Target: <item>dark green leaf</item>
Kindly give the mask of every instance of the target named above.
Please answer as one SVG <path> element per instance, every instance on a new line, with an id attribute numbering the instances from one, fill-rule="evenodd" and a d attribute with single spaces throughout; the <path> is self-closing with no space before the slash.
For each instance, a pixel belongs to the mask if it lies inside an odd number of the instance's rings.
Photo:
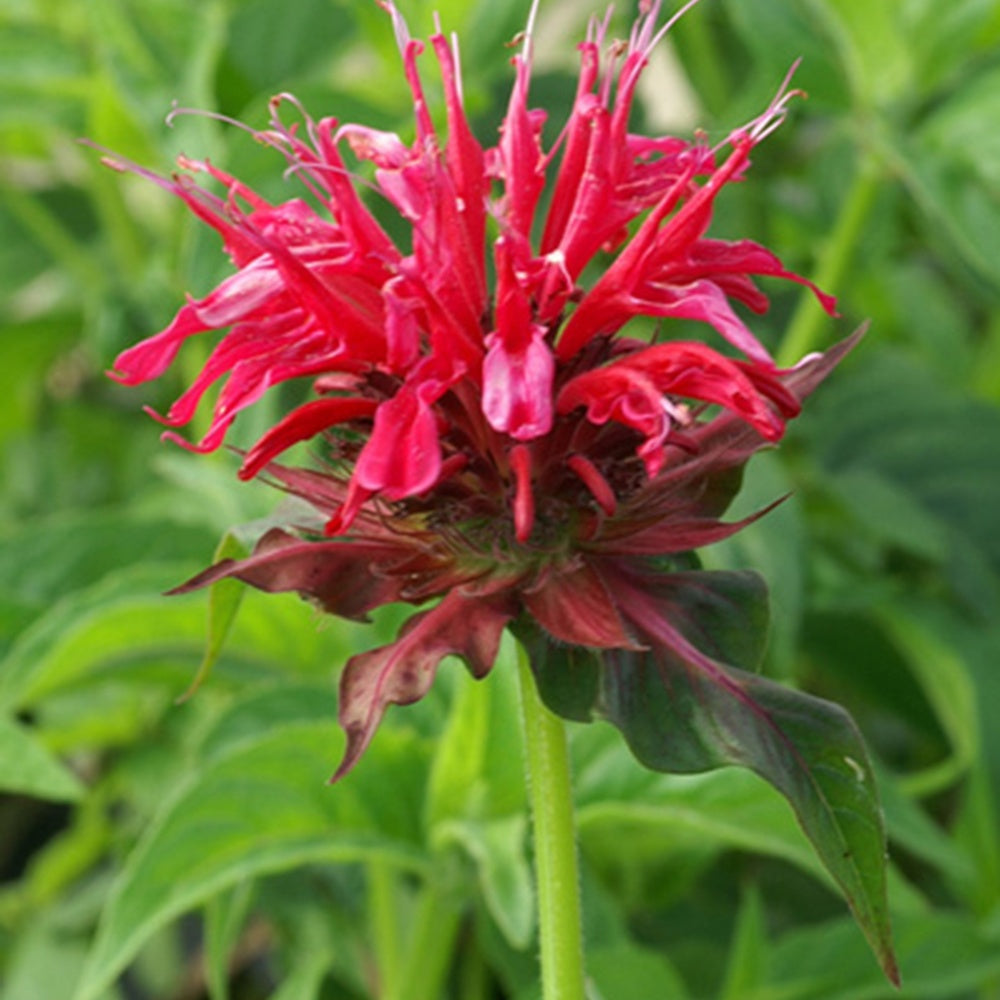
<path id="1" fill-rule="evenodd" d="M 1000 533 L 996 532 L 995 512 L 1000 506 L 1000 410 L 943 388 L 932 370 L 919 366 L 898 352 L 881 351 L 846 378 L 833 381 L 814 404 L 808 425 L 823 464 L 835 475 L 861 472 L 881 478 L 910 494 L 910 504 L 924 510 L 955 532 L 964 536 L 986 557 L 1000 567 Z M 924 547 L 935 544 L 934 540 L 924 540 Z"/>
<path id="2" fill-rule="evenodd" d="M 848 714 L 839 706 L 782 686 L 745 670 L 759 663 L 766 629 L 766 599 L 762 581 L 752 573 L 694 572 L 644 578 L 645 593 L 625 592 L 618 600 L 650 646 L 646 651 L 615 649 L 600 652 L 599 695 L 592 709 L 620 729 L 639 762 L 656 771 L 690 773 L 737 765 L 753 770 L 786 797 L 823 863 L 841 889 L 890 979 L 898 977 L 891 945 L 886 896 L 885 839 L 873 774 L 862 739 Z M 527 647 L 543 673 L 566 662 L 561 650 L 552 664 L 538 637 Z"/>
<path id="3" fill-rule="evenodd" d="M 685 660 L 663 645 L 644 655 L 615 650 L 605 655 L 604 715 L 623 731 L 634 753 L 646 766 L 665 771 L 701 771 L 733 763 L 751 769 L 771 783 L 787 798 L 822 861 L 838 883 L 890 978 L 897 975 L 891 948 L 885 884 L 885 840 L 873 775 L 861 737 L 846 712 L 840 707 L 757 676 L 719 666 L 714 673 Z"/>

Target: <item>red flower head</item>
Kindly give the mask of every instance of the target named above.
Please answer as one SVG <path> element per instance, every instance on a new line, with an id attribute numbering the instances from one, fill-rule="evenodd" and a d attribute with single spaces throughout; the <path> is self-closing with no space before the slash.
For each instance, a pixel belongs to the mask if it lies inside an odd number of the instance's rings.
<path id="1" fill-rule="evenodd" d="M 193 450 L 217 449 L 236 416 L 278 382 L 309 376 L 316 396 L 273 426 L 243 457 L 242 479 L 262 472 L 315 509 L 316 519 L 269 532 L 245 561 L 219 563 L 185 587 L 234 576 L 267 591 L 298 590 L 330 613 L 357 619 L 386 601 L 439 602 L 414 614 L 394 644 L 352 658 L 343 674 L 340 712 L 349 741 L 341 775 L 360 757 L 388 704 L 413 702 L 425 692 L 442 657 L 457 653 L 477 677 L 491 669 L 502 629 L 511 624 L 526 642 L 585 651 L 665 650 L 711 675 L 716 662 L 683 621 L 693 605 L 684 596 L 710 574 L 664 572 L 665 560 L 727 536 L 742 525 L 720 522 L 744 463 L 761 445 L 778 440 L 803 399 L 839 359 L 846 346 L 780 371 L 731 303 L 763 313 L 768 303 L 752 278 L 769 275 L 807 284 L 758 243 L 706 237 L 717 193 L 745 173 L 752 148 L 782 120 L 791 92 L 783 88 L 765 112 L 718 148 L 670 137 L 648 138 L 628 131 L 635 87 L 651 50 L 670 25 L 657 29 L 658 0 L 636 22 L 628 42 L 601 58 L 607 21 L 589 26 L 573 108 L 552 149 L 542 145 L 543 111 L 529 107 L 531 31 L 514 61 L 514 85 L 495 147 L 482 148 L 464 113 L 456 44 L 438 32 L 429 40 L 443 81 L 446 123 L 440 130 L 429 114 L 418 67 L 423 48 L 388 1 L 416 111 L 414 141 L 363 126 L 309 118 L 287 94 L 273 99 L 271 127 L 255 135 L 285 156 L 310 196 L 274 205 L 208 162 L 181 159 L 182 173 L 161 182 L 220 234 L 237 271 L 203 299 L 188 301 L 166 329 L 118 356 L 113 377 L 130 386 L 162 375 L 188 336 L 228 329 L 195 381 L 162 419 L 172 428 L 188 423 L 207 388 L 225 377 L 208 432 Z M 410 225 L 409 246 L 392 240 L 358 194 L 349 158 L 374 166 L 373 187 Z M 317 468 L 293 470 L 274 463 L 287 448 L 306 439 L 316 442 Z M 701 321 L 719 346 L 672 338 L 671 319 Z M 664 318 L 653 343 L 620 334 L 636 316 Z M 205 173 L 224 188 L 218 195 L 194 182 L 192 174 Z M 303 118 L 296 128 L 279 116 L 290 103 Z M 829 313 L 833 300 L 813 289 Z"/>

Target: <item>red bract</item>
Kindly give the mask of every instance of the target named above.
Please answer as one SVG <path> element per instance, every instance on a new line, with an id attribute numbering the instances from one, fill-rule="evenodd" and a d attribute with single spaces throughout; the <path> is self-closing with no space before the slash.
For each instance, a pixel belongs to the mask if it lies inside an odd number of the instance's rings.
<path id="1" fill-rule="evenodd" d="M 329 118 L 314 122 L 287 94 L 273 100 L 270 127 L 255 136 L 284 155 L 311 198 L 273 205 L 210 163 L 183 158 L 173 179 L 156 178 L 220 233 L 237 272 L 204 298 L 187 302 L 167 329 L 118 356 L 113 377 L 130 386 L 162 375 L 190 335 L 228 329 L 192 386 L 162 419 L 173 428 L 189 422 L 208 387 L 224 378 L 209 430 L 193 450 L 217 449 L 235 417 L 277 383 L 308 376 L 318 397 L 287 414 L 245 454 L 240 476 L 267 475 L 316 509 L 323 521 L 268 533 L 249 559 L 208 569 L 186 589 L 232 575 L 267 591 L 300 591 L 334 614 L 358 618 L 387 601 L 441 601 L 412 618 L 395 643 L 352 659 L 343 676 L 341 718 L 350 742 L 340 775 L 358 760 L 387 705 L 420 698 L 444 655 L 458 654 L 478 677 L 490 669 L 503 627 L 526 616 L 559 642 L 594 649 L 637 649 L 661 639 L 624 600 L 650 558 L 680 553 L 725 537 L 742 526 L 718 521 L 734 490 L 734 474 L 761 445 L 778 440 L 803 398 L 842 355 L 815 356 L 789 372 L 778 369 L 731 303 L 762 313 L 768 302 L 752 280 L 760 274 L 806 283 L 755 242 L 708 239 L 714 199 L 726 184 L 744 177 L 752 148 L 783 118 L 791 92 L 783 89 L 763 114 L 717 149 L 672 137 L 646 138 L 627 131 L 636 82 L 664 28 L 655 28 L 660 2 L 648 5 L 628 40 L 601 59 L 606 23 L 593 22 L 582 45 L 580 78 L 572 110 L 552 149 L 542 143 L 543 112 L 530 108 L 531 36 L 514 60 L 514 84 L 496 147 L 484 149 L 472 134 L 463 107 L 456 44 L 438 33 L 429 40 L 442 77 L 446 123 L 440 130 L 430 117 L 417 64 L 424 45 L 410 38 L 399 14 L 388 1 L 416 111 L 414 140 Z M 408 246 L 391 240 L 364 202 L 346 161 L 352 157 L 375 168 L 370 186 L 409 224 Z M 322 461 L 314 471 L 272 464 L 290 445 L 312 439 Z M 670 319 L 701 321 L 730 351 L 674 337 Z M 663 318 L 654 342 L 617 336 L 637 316 Z M 222 195 L 194 183 L 198 172 L 221 184 Z M 291 103 L 303 120 L 289 127 L 280 114 Z M 827 312 L 834 302 L 813 288 Z"/>

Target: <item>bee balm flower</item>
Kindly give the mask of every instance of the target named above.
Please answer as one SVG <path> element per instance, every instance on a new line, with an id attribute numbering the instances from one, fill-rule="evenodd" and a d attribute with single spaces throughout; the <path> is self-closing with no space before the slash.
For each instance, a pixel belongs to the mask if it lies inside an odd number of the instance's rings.
<path id="1" fill-rule="evenodd" d="M 573 107 L 552 149 L 542 143 L 543 112 L 530 107 L 531 35 L 513 60 L 514 83 L 496 144 L 485 149 L 471 132 L 463 106 L 457 47 L 438 31 L 430 40 L 444 90 L 444 128 L 432 121 L 418 67 L 424 48 L 389 2 L 416 114 L 414 140 L 328 117 L 314 122 L 287 94 L 274 99 L 270 126 L 255 136 L 284 156 L 307 195 L 274 205 L 211 163 L 183 158 L 173 179 L 155 178 L 219 233 L 236 271 L 209 294 L 184 305 L 167 328 L 118 356 L 113 376 L 129 386 L 161 376 L 188 337 L 227 330 L 194 382 L 161 420 L 174 429 L 189 422 L 208 388 L 223 379 L 206 436 L 188 447 L 204 453 L 220 446 L 237 415 L 282 381 L 311 377 L 315 397 L 280 419 L 244 456 L 240 477 L 266 476 L 308 503 L 317 516 L 266 533 L 249 559 L 212 566 L 183 590 L 233 576 L 266 591 L 298 591 L 332 614 L 358 619 L 385 602 L 438 603 L 416 611 L 393 644 L 353 657 L 343 673 L 340 712 L 349 743 L 338 776 L 357 762 L 388 705 L 421 698 L 443 656 L 457 653 L 477 677 L 490 671 L 504 627 L 538 628 L 546 640 L 595 652 L 666 647 L 696 669 L 714 669 L 673 620 L 663 587 L 692 587 L 691 573 L 650 577 L 664 560 L 725 537 L 742 526 L 718 520 L 735 491 L 734 476 L 756 449 L 780 438 L 803 399 L 839 359 L 847 346 L 780 371 L 732 304 L 763 313 L 768 303 L 753 278 L 766 275 L 809 285 L 754 241 L 722 241 L 706 236 L 718 192 L 745 175 L 752 149 L 783 117 L 791 93 L 783 88 L 763 114 L 714 150 L 701 139 L 636 136 L 628 128 L 638 78 L 668 25 L 656 30 L 659 1 L 646 6 L 626 43 L 601 56 L 607 23 L 593 22 L 580 49 L 580 73 Z M 371 163 L 374 189 L 408 224 L 406 246 L 389 237 L 358 192 L 350 161 Z M 320 461 L 311 469 L 276 464 L 289 446 L 312 440 Z M 700 321 L 708 342 L 675 338 L 671 320 Z M 662 320 L 653 341 L 627 335 L 636 316 Z M 297 128 L 281 118 L 289 104 L 302 116 Z M 221 194 L 195 182 L 198 174 L 212 178 Z M 813 289 L 830 313 L 833 300 Z"/>

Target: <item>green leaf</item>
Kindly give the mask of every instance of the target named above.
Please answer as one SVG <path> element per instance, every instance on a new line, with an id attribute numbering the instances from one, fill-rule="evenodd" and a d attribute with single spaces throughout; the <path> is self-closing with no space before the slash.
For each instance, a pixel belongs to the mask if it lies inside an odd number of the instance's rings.
<path id="1" fill-rule="evenodd" d="M 440 825 L 436 833 L 441 845 L 450 842 L 459 845 L 474 862 L 486 907 L 511 946 L 517 949 L 525 949 L 532 943 L 535 931 L 535 900 L 532 871 L 527 855 L 527 816 L 523 814 L 485 822 L 452 822 Z"/>
<path id="2" fill-rule="evenodd" d="M 726 0 L 726 14 L 759 65 L 759 82 L 754 101 L 766 100 L 767 88 L 773 93 L 774 86 L 795 60 L 802 59 L 801 70 L 796 76 L 796 83 L 822 104 L 843 108 L 850 98 L 835 53 L 813 11 L 797 0 Z"/>
<path id="3" fill-rule="evenodd" d="M 230 891 L 218 894 L 209 900 L 205 908 L 205 965 L 208 990 L 211 1000 L 230 1000 L 230 957 L 246 919 L 252 897 L 253 881 L 247 880 L 235 885 Z"/>
<path id="4" fill-rule="evenodd" d="M 609 673 L 604 686 L 604 715 L 623 731 L 634 753 L 644 765 L 660 770 L 700 771 L 734 763 L 751 769 L 777 788 L 790 802 L 807 836 L 841 889 L 891 980 L 897 976 L 891 945 L 886 899 L 885 840 L 873 774 L 862 739 L 846 712 L 839 706 L 740 671 L 720 668 L 714 675 L 678 657 L 674 651 L 660 646 L 646 655 L 613 650 L 604 657 Z"/>
<path id="5" fill-rule="evenodd" d="M 767 580 L 770 595 L 771 617 L 767 654 L 768 674 L 783 679 L 793 677 L 803 608 L 805 547 L 802 506 L 794 494 L 796 485 L 776 455 L 766 452 L 756 456 L 747 468 L 741 492 L 727 515 L 733 519 L 745 517 L 764 508 L 782 496 L 788 497 L 780 505 L 730 538 L 709 547 L 699 554 L 706 569 L 754 569 Z"/>
<path id="6" fill-rule="evenodd" d="M 429 782 L 425 821 L 432 836 L 436 826 L 444 821 L 478 813 L 485 793 L 484 760 L 487 746 L 489 705 L 492 695 L 491 681 L 497 672 L 493 671 L 490 677 L 478 683 L 470 677 L 457 674 L 453 683 L 456 691 L 448 717 L 448 722 L 436 749 Z"/>
<path id="7" fill-rule="evenodd" d="M 897 915 L 896 934 L 901 965 L 905 975 L 905 997 L 947 999 L 990 995 L 983 989 L 1000 974 L 1000 953 L 996 936 L 964 914 L 941 911 L 911 915 Z M 854 929 L 845 921 L 835 921 L 787 934 L 773 947 L 769 985 L 759 994 L 749 994 L 746 1000 L 764 1000 L 775 995 L 832 1000 L 887 1000 L 888 992 L 871 964 Z"/>
<path id="8" fill-rule="evenodd" d="M 16 593 L 21 598 L 44 606 L 63 596 L 95 583 L 104 576 L 129 564 L 165 563 L 176 572 L 184 572 L 177 563 L 190 558 L 190 570 L 196 569 L 215 541 L 211 532 L 199 526 L 145 516 L 131 509 L 93 509 L 52 516 L 0 531 L 0 592 Z M 174 583 L 169 576 L 161 576 L 162 587 Z"/>
<path id="9" fill-rule="evenodd" d="M 753 667 L 760 659 L 766 611 L 764 588 L 755 574 L 693 572 L 643 579 L 644 590 L 626 590 L 619 600 L 649 646 L 647 650 L 611 649 L 592 654 L 603 663 L 594 711 L 621 730 L 638 761 L 656 771 L 691 773 L 737 764 L 756 772 L 785 796 L 827 870 L 836 880 L 890 980 L 898 977 L 891 945 L 886 896 L 885 838 L 872 769 L 861 737 L 847 713 L 838 706 L 731 666 Z M 548 671 L 565 659 L 541 635 L 527 636 L 527 645 L 534 669 Z"/>
<path id="10" fill-rule="evenodd" d="M 160 667 L 161 675 L 178 694 L 205 647 L 205 610 L 201 598 L 164 597 L 162 591 L 187 575 L 188 567 L 153 564 L 115 573 L 53 605 L 16 641 L 0 665 L 0 703 L 19 707 L 35 703 L 55 692 L 111 676 L 118 680 L 144 680 L 138 667 L 144 663 Z M 226 664 L 237 665 L 252 677 L 327 672 L 350 656 L 352 635 L 361 627 L 345 625 L 335 630 L 320 631 L 312 609 L 292 595 L 267 595 L 249 591 L 245 599 L 251 612 L 243 615 L 234 623 L 223 657 Z"/>
<path id="11" fill-rule="evenodd" d="M 381 858 L 402 867 L 420 871 L 424 861 L 414 849 L 364 824 L 348 807 L 352 798 L 339 788 L 335 795 L 327 786 L 331 745 L 337 742 L 332 725 L 307 722 L 268 730 L 193 776 L 168 802 L 133 853 L 112 894 L 76 995 L 76 1000 L 95 1000 L 155 930 L 218 892 L 257 875 L 288 870 L 312 862 L 342 862 Z"/>
<path id="12" fill-rule="evenodd" d="M 39 798 L 60 801 L 76 801 L 83 795 L 84 789 L 80 781 L 53 756 L 34 736 L 29 729 L 12 719 L 0 717 L 0 787 L 6 791 L 19 793 Z"/>
<path id="13" fill-rule="evenodd" d="M 764 981 L 769 949 L 763 906 L 760 894 L 755 885 L 751 885 L 743 892 L 732 945 L 729 954 L 724 982 L 720 995 L 720 1000 L 742 1000 Z"/>
<path id="14" fill-rule="evenodd" d="M 937 518 L 923 508 L 915 497 L 892 481 L 870 469 L 848 470 L 830 483 L 832 489 L 862 528 L 869 533 L 876 543 L 886 544 L 935 562 L 943 561 L 947 548 L 947 531 Z"/>
<path id="15" fill-rule="evenodd" d="M 323 983 L 333 961 L 328 951 L 306 953 L 296 963 L 277 991 L 272 996 L 271 1000 L 320 1000 Z"/>
<path id="16" fill-rule="evenodd" d="M 971 66 L 977 65 L 977 57 L 987 53 L 994 53 L 1000 30 L 995 0 L 953 0 L 946 6 L 931 0 L 909 0 L 906 4 L 907 37 L 919 74 L 918 85 L 926 92 L 947 82 L 949 77 L 959 76 Z M 952 92 L 960 92 L 957 86 Z"/>
<path id="17" fill-rule="evenodd" d="M 977 915 L 1000 914 L 1000 816 L 996 808 L 995 797 L 985 767 L 981 764 L 971 772 L 963 793 L 954 833 L 955 839 L 965 850 L 971 861 L 966 870 L 951 876 L 957 893 L 966 900 Z"/>
<path id="18" fill-rule="evenodd" d="M 897 351 L 883 350 L 867 358 L 865 366 L 826 386 L 810 412 L 808 427 L 816 452 L 832 477 L 861 473 L 876 476 L 910 495 L 910 505 L 928 513 L 957 536 L 965 536 L 980 556 L 1000 568 L 1000 533 L 996 532 L 994 511 L 1000 506 L 1000 410 L 944 388 L 933 370 L 919 365 Z"/>
<path id="19" fill-rule="evenodd" d="M 75 935 L 67 933 L 49 913 L 41 919 L 34 919 L 26 926 L 12 948 L 5 945 L 4 977 L 0 982 L 0 999 L 5 1000 L 65 1000 L 68 988 L 77 978 L 84 959 L 84 948 Z M 122 1000 L 118 990 L 103 995 L 100 1000 Z"/>
<path id="20" fill-rule="evenodd" d="M 208 623 L 205 652 L 197 672 L 189 688 L 180 696 L 179 701 L 185 701 L 195 693 L 209 676 L 221 653 L 243 599 L 246 589 L 242 582 L 232 578 L 226 578 L 216 582 L 210 587 L 208 599 Z M 248 555 L 250 551 L 234 534 L 227 532 L 217 547 L 212 560 L 213 564 L 226 559 L 238 560 Z"/>
<path id="21" fill-rule="evenodd" d="M 806 872 L 832 889 L 832 880 L 821 865 L 790 810 L 784 808 L 779 794 L 759 777 L 743 769 L 728 768 L 697 775 L 668 775 L 632 768 L 618 734 L 604 728 L 587 731 L 585 739 L 574 740 L 574 772 L 576 779 L 578 827 L 588 860 L 602 869 L 639 870 L 644 881 L 653 870 L 666 870 L 668 877 L 691 850 L 740 850 L 777 858 Z M 590 751 L 582 759 L 579 752 L 586 743 Z M 622 852 L 621 845 L 627 842 L 630 850 Z"/>
<path id="22" fill-rule="evenodd" d="M 690 994 L 678 972 L 661 953 L 634 944 L 628 943 L 610 947 L 594 949 L 587 956 L 588 977 L 596 988 L 595 997 L 601 1000 L 649 1000 L 654 997 L 675 1000 L 685 1000 Z"/>
<path id="23" fill-rule="evenodd" d="M 930 218 L 932 236 L 943 232 L 966 261 L 995 286 L 1000 282 L 998 261 L 1000 213 L 1000 170 L 997 158 L 1000 129 L 1000 69 L 994 66 L 952 92 L 918 129 L 895 141 L 903 178 L 914 197 Z"/>
<path id="24" fill-rule="evenodd" d="M 876 771 L 890 840 L 917 858 L 938 869 L 953 883 L 960 882 L 964 883 L 977 878 L 976 866 L 970 854 L 943 829 L 935 823 L 903 787 L 908 781 L 890 774 L 876 762 Z"/>
<path id="25" fill-rule="evenodd" d="M 752 670 L 759 666 L 766 644 L 766 606 L 763 581 L 757 574 L 747 571 L 696 572 L 667 574 L 657 579 L 657 584 L 675 611 L 722 659 Z M 514 632 L 526 646 L 541 696 L 550 709 L 565 718 L 576 721 L 591 721 L 596 706 L 601 703 L 604 670 L 601 652 L 580 647 L 553 644 L 539 628 L 521 619 Z M 738 609 L 739 620 L 735 625 L 731 610 Z"/>
<path id="26" fill-rule="evenodd" d="M 815 14 L 817 24 L 822 25 L 836 47 L 857 102 L 869 107 L 889 105 L 912 88 L 914 76 L 911 53 L 900 15 L 900 5 L 891 3 L 860 4 L 850 0 L 809 0 L 808 6 Z"/>
<path id="27" fill-rule="evenodd" d="M 356 23 L 340 7 L 325 0 L 301 0 L 289 8 L 280 8 L 266 0 L 251 0 L 238 6 L 229 28 L 227 56 L 232 67 L 240 72 L 254 92 L 267 92 L 276 87 L 285 86 L 291 77 L 304 75 L 331 61 L 340 46 L 350 46 Z M 392 30 L 386 14 L 384 27 L 387 32 Z M 329 44 L 332 38 L 337 39 L 337 46 Z"/>
<path id="28" fill-rule="evenodd" d="M 979 750 L 979 731 L 975 688 L 959 653 L 925 624 L 923 617 L 916 608 L 910 609 L 901 604 L 875 610 L 876 619 L 904 658 L 935 712 L 952 748 L 951 756 L 916 775 L 907 776 L 906 786 L 912 794 L 928 795 L 950 786 L 966 772 L 976 758 Z"/>
<path id="29" fill-rule="evenodd" d="M 510 636 L 505 636 L 494 668 L 486 679 L 476 680 L 465 671 L 448 671 L 447 678 L 454 692 L 446 726 L 437 741 L 425 810 L 425 823 L 432 841 L 436 824 L 456 819 L 478 820 L 505 817 L 525 809 L 524 779 L 520 745 L 521 733 L 518 717 L 516 678 Z"/>
<path id="30" fill-rule="evenodd" d="M 336 698 L 334 686 L 285 681 L 267 684 L 244 693 L 213 725 L 205 735 L 199 747 L 201 760 L 206 764 L 214 763 L 259 740 L 262 734 L 281 727 L 303 723 L 329 723 L 336 718 Z"/>

